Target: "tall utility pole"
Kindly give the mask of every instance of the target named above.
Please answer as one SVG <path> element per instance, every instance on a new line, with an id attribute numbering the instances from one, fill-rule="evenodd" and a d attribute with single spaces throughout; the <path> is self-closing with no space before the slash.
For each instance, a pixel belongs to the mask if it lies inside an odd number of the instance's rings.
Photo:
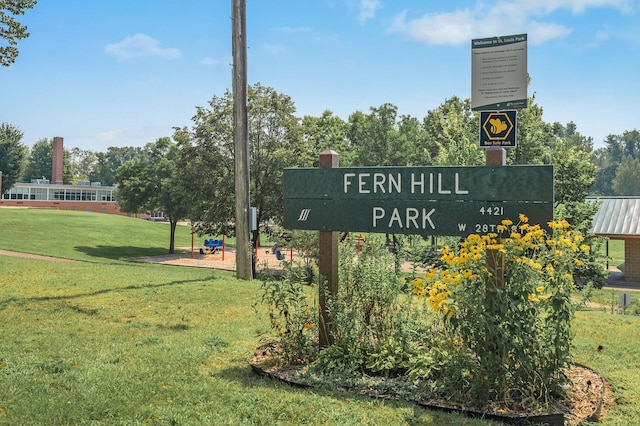
<path id="1" fill-rule="evenodd" d="M 236 274 L 238 279 L 252 280 L 252 248 L 249 236 L 249 208 L 250 204 L 248 120 L 247 115 L 247 68 L 246 17 L 246 0 L 232 0 L 232 40 L 233 62 L 233 102 L 234 124 L 235 170 L 236 224 Z"/>

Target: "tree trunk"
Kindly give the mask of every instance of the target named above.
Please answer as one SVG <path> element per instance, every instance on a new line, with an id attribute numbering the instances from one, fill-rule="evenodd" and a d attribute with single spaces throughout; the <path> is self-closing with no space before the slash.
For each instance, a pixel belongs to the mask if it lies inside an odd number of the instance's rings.
<path id="1" fill-rule="evenodd" d="M 177 220 L 173 219 L 174 218 L 169 218 L 170 224 L 170 239 L 169 254 L 174 254 L 175 252 L 175 233 L 177 224 Z"/>

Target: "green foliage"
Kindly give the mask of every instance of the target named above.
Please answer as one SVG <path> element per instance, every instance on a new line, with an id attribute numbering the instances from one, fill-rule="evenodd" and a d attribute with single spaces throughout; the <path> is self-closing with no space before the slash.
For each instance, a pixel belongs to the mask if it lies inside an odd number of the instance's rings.
<path id="1" fill-rule="evenodd" d="M 615 177 L 612 183 L 612 187 L 616 194 L 622 196 L 640 196 L 640 158 L 634 158 L 626 155 L 622 160 L 616 171 Z"/>
<path id="2" fill-rule="evenodd" d="M 308 295 L 304 283 L 294 269 L 289 267 L 284 269 L 284 275 L 281 279 L 270 277 L 263 281 L 261 287 L 262 294 L 260 303 L 266 307 L 271 327 L 277 336 L 273 340 L 279 361 L 286 364 L 305 364 L 315 359 L 318 351 L 313 347 L 312 342 L 317 339 L 318 312 L 315 301 Z M 254 308 L 258 309 L 254 303 Z"/>
<path id="3" fill-rule="evenodd" d="M 118 168 L 116 175 L 118 183 L 118 203 L 123 211 L 131 212 L 162 211 L 169 220 L 170 228 L 169 253 L 175 253 L 175 233 L 177 222 L 187 216 L 188 208 L 184 194 L 186 190 L 179 185 L 177 166 L 175 160 L 177 156 L 176 147 L 169 138 L 160 138 L 154 143 L 150 143 L 145 146 L 143 153 L 140 159 L 127 161 Z"/>
<path id="4" fill-rule="evenodd" d="M 469 99 L 462 100 L 455 96 L 448 99 L 436 109 L 428 111 L 424 119 L 424 128 L 429 142 L 425 148 L 429 151 L 434 164 L 441 165 L 478 165 L 484 162 L 483 152 L 478 145 L 479 118 L 471 110 L 471 104 Z"/>
<path id="5" fill-rule="evenodd" d="M 407 294 L 403 293 L 404 281 L 396 272 L 394 257 L 383 244 L 373 238 L 369 238 L 358 255 L 352 245 L 341 246 L 339 274 L 340 287 L 338 293 L 335 297 L 327 295 L 328 310 L 335 328 L 333 332 L 334 343 L 328 348 L 321 352 L 316 367 L 320 370 L 330 373 L 339 372 L 345 374 L 367 371 L 384 375 L 397 374 L 406 370 L 410 356 L 416 351 L 410 338 L 416 335 L 416 310 Z"/>
<path id="6" fill-rule="evenodd" d="M 573 335 L 570 326 L 573 313 L 571 299 L 573 263 L 582 263 L 576 259 L 576 254 L 589 249 L 582 244 L 583 238 L 569 229 L 567 221 L 551 222 L 552 235 L 548 235 L 537 225 L 530 226 L 522 215 L 522 223 L 515 227 L 510 221 L 504 221 L 500 228 L 502 239 L 496 233 L 483 236 L 471 235 L 456 248 L 443 247 L 442 258 L 448 265 L 442 269 L 433 268 L 426 273 L 426 279 L 413 279 L 412 284 L 417 295 L 425 298 L 432 309 L 440 315 L 436 338 L 443 342 L 438 347 L 453 361 L 449 363 L 463 369 L 452 376 L 464 379 L 454 388 L 446 390 L 457 401 L 471 400 L 474 404 L 482 406 L 490 400 L 509 406 L 519 404 L 535 406 L 546 403 L 562 394 L 563 371 L 571 362 L 570 343 Z M 503 268 L 504 278 L 497 278 Z M 433 372 L 436 379 L 440 378 L 439 372 Z M 444 374 L 452 375 L 448 367 Z"/>
<path id="7" fill-rule="evenodd" d="M 23 182 L 28 182 L 32 179 L 40 179 L 44 178 L 50 180 L 52 179 L 52 140 L 44 139 L 40 139 L 31 148 L 26 168 L 24 173 Z"/>
<path id="8" fill-rule="evenodd" d="M 19 53 L 16 46 L 18 40 L 26 38 L 30 35 L 27 31 L 27 27 L 19 23 L 14 17 L 24 14 L 25 10 L 33 8 L 36 4 L 36 0 L 0 0 L 0 37 L 7 44 L 0 47 L 0 64 L 7 67 L 14 63 Z"/>
<path id="9" fill-rule="evenodd" d="M 22 174 L 23 163 L 27 155 L 28 149 L 22 142 L 23 133 L 17 128 L 7 123 L 2 123 L 0 126 L 0 170 L 2 173 L 2 184 L 0 188 L 0 195 L 11 188 L 20 178 Z"/>
<path id="10" fill-rule="evenodd" d="M 346 393 L 331 386 L 302 390 L 256 376 L 246 365 L 256 341 L 256 331 L 268 329 L 270 325 L 252 315 L 251 300 L 259 290 L 259 282 L 236 280 L 230 272 L 113 261 L 121 256 L 161 253 L 167 225 L 97 213 L 34 210 L 0 209 L 0 221 L 3 231 L 0 248 L 83 260 L 75 263 L 52 262 L 0 256 L 0 326 L 3 332 L 0 362 L 0 423 L 5 424 L 192 424 L 331 424 L 350 425 L 375 424 L 395 425 L 489 426 L 492 422 L 418 408 L 411 403 Z M 640 350 L 636 343 L 640 317 L 591 310 L 577 312 L 574 324 L 575 361 L 590 366 L 607 378 L 616 392 L 617 406 L 607 412 L 602 425 L 626 425 L 640 416 L 640 383 L 628 368 L 640 362 Z M 450 361 L 431 341 L 431 352 L 421 352 L 422 365 L 443 371 Z M 451 387 L 468 379 L 452 373 L 441 381 Z M 611 300 L 610 290 L 596 290 L 593 300 Z M 385 380 L 379 389 L 386 394 L 400 390 Z M 407 400 L 420 396 L 415 387 L 407 386 Z M 190 241 L 190 230 L 184 226 L 184 245 Z M 419 317 L 427 324 L 432 313 L 428 311 Z M 418 337 L 428 336 L 424 328 Z M 362 377 L 371 384 L 373 377 Z"/>
<path id="11" fill-rule="evenodd" d="M 306 116 L 302 118 L 301 125 L 302 137 L 306 146 L 312 161 L 310 166 L 317 167 L 319 160 L 319 154 L 326 150 L 334 150 L 340 154 L 340 162 L 341 166 L 348 166 L 352 164 L 352 152 L 349 146 L 347 137 L 348 129 L 347 123 L 339 117 L 333 115 L 331 111 L 325 110 L 320 117 Z"/>
<path id="12" fill-rule="evenodd" d="M 54 256 L 94 263 L 117 263 L 128 258 L 166 254 L 166 238 L 168 225 L 129 217 L 91 212 L 30 209 L 8 209 L 0 208 L 0 225 L 3 230 L 3 236 L 0 240 L 0 248 L 42 255 Z M 176 243 L 183 246 L 191 246 L 191 229 L 186 226 L 177 226 Z"/>

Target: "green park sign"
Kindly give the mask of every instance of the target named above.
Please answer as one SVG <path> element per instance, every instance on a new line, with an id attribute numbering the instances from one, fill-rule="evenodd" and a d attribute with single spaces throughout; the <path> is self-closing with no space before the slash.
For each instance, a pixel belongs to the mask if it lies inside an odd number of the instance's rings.
<path id="1" fill-rule="evenodd" d="M 531 223 L 545 224 L 553 219 L 553 167 L 549 165 L 541 166 L 524 165 L 520 166 L 483 166 L 403 167 L 292 168 L 284 170 L 284 227 L 290 229 L 361 232 L 464 236 L 473 233 L 495 232 L 503 219 L 510 219 L 516 224 L 521 213 L 529 217 Z"/>

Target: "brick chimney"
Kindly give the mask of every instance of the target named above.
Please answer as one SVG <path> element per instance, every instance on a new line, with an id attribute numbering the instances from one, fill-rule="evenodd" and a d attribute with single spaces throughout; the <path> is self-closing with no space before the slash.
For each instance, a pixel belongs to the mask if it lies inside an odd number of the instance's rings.
<path id="1" fill-rule="evenodd" d="M 51 184 L 63 184 L 63 137 L 53 137 L 52 163 L 52 175 Z"/>

